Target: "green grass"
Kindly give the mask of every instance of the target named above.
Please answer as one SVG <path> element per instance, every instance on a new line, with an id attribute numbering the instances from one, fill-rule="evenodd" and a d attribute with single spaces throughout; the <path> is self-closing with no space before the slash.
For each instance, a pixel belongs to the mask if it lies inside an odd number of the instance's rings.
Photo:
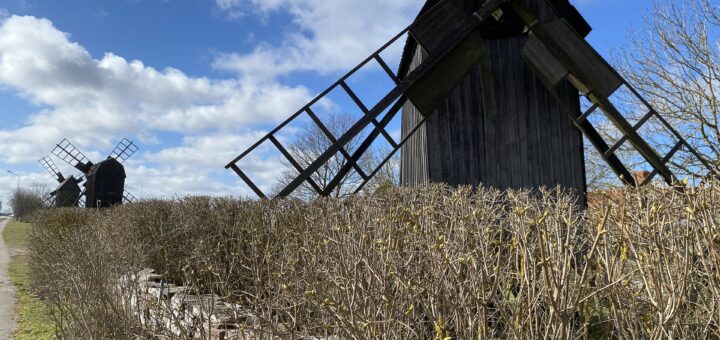
<path id="1" fill-rule="evenodd" d="M 11 260 L 8 270 L 8 274 L 16 289 L 16 298 L 17 302 L 16 311 L 18 318 L 18 327 L 14 337 L 16 340 L 45 339 L 52 339 L 54 332 L 54 324 L 48 312 L 48 308 L 30 289 L 29 267 L 25 256 L 14 256 Z M 3 233 L 3 237 L 7 245 L 11 248 L 20 250 L 26 246 L 27 239 L 30 229 L 30 224 L 11 221 L 6 227 Z"/>
<path id="2" fill-rule="evenodd" d="M 27 223 L 17 222 L 15 219 L 8 224 L 3 232 L 3 238 L 8 247 L 12 248 L 21 249 L 26 246 L 29 233 L 31 225 Z"/>

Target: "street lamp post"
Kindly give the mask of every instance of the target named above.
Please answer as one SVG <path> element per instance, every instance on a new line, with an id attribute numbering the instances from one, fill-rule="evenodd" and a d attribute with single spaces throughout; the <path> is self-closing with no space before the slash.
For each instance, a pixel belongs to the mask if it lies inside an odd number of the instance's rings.
<path id="1" fill-rule="evenodd" d="M 17 174 L 9 170 L 7 170 L 7 172 L 17 177 L 17 186 L 16 190 L 19 191 L 20 179 L 21 177 Z"/>

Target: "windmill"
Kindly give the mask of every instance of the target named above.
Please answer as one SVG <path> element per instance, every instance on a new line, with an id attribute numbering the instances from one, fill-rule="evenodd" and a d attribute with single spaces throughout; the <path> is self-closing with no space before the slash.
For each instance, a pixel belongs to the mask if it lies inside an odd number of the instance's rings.
<path id="1" fill-rule="evenodd" d="M 605 60 L 584 39 L 592 28 L 567 0 L 429 0 L 415 21 L 360 64 L 227 165 L 261 198 L 267 197 L 241 168 L 244 158 L 268 142 L 272 143 L 297 171 L 298 175 L 278 192 L 279 197 L 287 196 L 306 181 L 321 195 L 326 196 L 353 170 L 364 179 L 355 191 L 359 193 L 385 163 L 401 150 L 401 182 L 405 185 L 416 185 L 430 181 L 461 185 L 485 185 L 502 189 L 559 186 L 586 193 L 583 137 L 587 138 L 622 182 L 631 186 L 647 185 L 658 175 L 671 186 L 678 182 L 671 159 L 681 151 L 697 160 L 697 171 L 718 176 L 709 162 Z M 310 107 L 338 88 L 344 91 L 365 114 L 341 136 L 326 135 L 333 142 L 330 148 L 306 166 L 301 166 L 283 146 L 279 137 L 295 119 L 307 115 L 324 131 L 323 124 Z M 381 100 L 364 104 L 346 81 L 360 70 L 378 65 L 392 81 Z M 387 156 L 376 169 L 368 173 L 358 168 L 357 161 L 382 136 L 392 147 Z M 335 155 L 343 155 L 347 162 L 326 186 L 320 187 L 312 181 L 312 174 Z M 393 72 L 380 55 L 407 35 L 404 53 L 398 72 Z M 651 122 L 662 129 L 673 146 L 664 150 L 648 141 L 641 131 Z M 632 173 L 629 161 L 621 158 L 621 148 L 635 153 L 650 171 L 640 182 Z M 401 111 L 402 138 L 399 142 L 389 138 L 386 129 L 390 121 Z M 347 142 L 362 135 L 363 141 L 355 150 L 345 150 Z M 617 101 L 622 95 L 639 104 L 630 109 Z M 360 134 L 368 128 L 372 130 L 366 135 Z M 614 134 L 602 134 L 608 128 Z"/>
<path id="2" fill-rule="evenodd" d="M 52 154 L 82 172 L 86 178 L 82 194 L 85 198 L 84 206 L 90 208 L 105 208 L 125 202 L 130 203 L 136 199 L 124 189 L 126 174 L 122 163 L 133 155 L 139 149 L 134 143 L 124 137 L 117 145 L 106 159 L 97 163 L 92 162 L 68 140 L 64 139 L 52 150 Z"/>
<path id="3" fill-rule="evenodd" d="M 77 178 L 72 175 L 66 178 L 62 174 L 50 157 L 46 156 L 39 160 L 39 162 L 48 173 L 56 179 L 59 184 L 56 189 L 48 194 L 43 200 L 45 206 L 58 207 L 77 207 L 81 196 L 80 184 L 83 182 L 84 178 Z"/>

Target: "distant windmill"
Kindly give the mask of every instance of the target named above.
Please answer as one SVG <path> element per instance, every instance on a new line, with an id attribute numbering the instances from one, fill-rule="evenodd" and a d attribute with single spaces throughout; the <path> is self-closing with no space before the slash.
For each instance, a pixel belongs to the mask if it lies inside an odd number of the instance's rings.
<path id="1" fill-rule="evenodd" d="M 43 199 L 44 205 L 54 207 L 77 207 L 82 193 L 80 188 L 80 184 L 85 179 L 81 178 L 77 178 L 72 175 L 66 178 L 62 174 L 50 157 L 46 156 L 39 160 L 39 162 L 48 173 L 56 179 L 59 184 L 55 190 L 48 194 L 48 196 Z"/>
<path id="2" fill-rule="evenodd" d="M 680 152 L 697 160 L 697 172 L 717 176 L 715 169 L 599 54 L 583 39 L 592 29 L 568 0 L 428 0 L 417 19 L 377 51 L 227 165 L 260 197 L 267 197 L 241 168 L 242 162 L 250 153 L 270 143 L 296 168 L 297 176 L 282 187 L 276 196 L 286 197 L 307 181 L 320 195 L 327 196 L 354 170 L 364 180 L 355 190 L 359 193 L 385 163 L 401 150 L 401 183 L 406 186 L 438 181 L 454 185 L 484 185 L 502 189 L 562 186 L 582 194 L 586 191 L 583 136 L 589 140 L 609 166 L 625 184 L 632 186 L 649 184 L 656 175 L 674 187 L 678 182 L 671 160 Z M 281 145 L 282 135 L 301 116 L 309 116 L 332 143 L 326 151 L 303 166 Z M 332 91 L 344 92 L 363 114 L 347 131 L 337 137 L 329 133 L 311 107 L 327 98 Z M 377 66 L 384 71 L 393 84 L 385 89 L 380 100 L 363 101 L 347 82 L 360 70 Z M 357 163 L 376 141 L 386 139 L 392 150 L 375 170 L 368 172 L 358 168 Z M 347 161 L 327 185 L 320 187 L 313 179 L 314 173 L 338 154 Z M 399 71 L 394 73 L 380 55 L 403 36 L 408 37 Z M 621 147 L 633 151 L 644 161 L 650 173 L 639 182 L 620 155 Z M 666 132 L 663 138 L 675 145 L 664 150 L 644 138 L 640 132 L 651 121 Z M 402 140 L 393 140 L 386 130 L 389 123 L 402 110 Z M 633 112 L 623 112 L 617 99 L 621 92 L 638 105 Z M 614 139 L 601 135 L 597 120 L 606 121 L 619 137 Z M 355 138 L 363 138 L 359 147 L 348 151 L 347 144 Z"/>
<path id="3" fill-rule="evenodd" d="M 122 163 L 133 155 L 139 148 L 130 140 L 123 138 L 105 160 L 97 163 L 92 162 L 68 140 L 64 139 L 53 149 L 52 154 L 79 170 L 85 175 L 86 179 L 84 186 L 85 206 L 89 208 L 104 208 L 119 204 L 132 202 L 136 198 L 124 189 L 126 174 Z"/>

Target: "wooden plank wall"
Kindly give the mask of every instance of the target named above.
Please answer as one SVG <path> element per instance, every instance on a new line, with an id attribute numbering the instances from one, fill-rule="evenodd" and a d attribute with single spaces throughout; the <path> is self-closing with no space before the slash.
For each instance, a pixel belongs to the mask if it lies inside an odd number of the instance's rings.
<path id="1" fill-rule="evenodd" d="M 484 100 L 483 75 L 480 67 L 467 76 L 417 134 L 410 139 L 402 151 L 401 179 L 404 185 L 417 185 L 429 181 L 447 183 L 454 186 L 482 184 L 500 189 L 517 188 L 553 187 L 559 185 L 585 193 L 583 142 L 581 133 L 572 123 L 563 107 L 570 109 L 577 117 L 580 109 L 578 92 L 566 81 L 558 87 L 558 93 L 564 102 L 564 106 L 551 95 L 522 59 L 521 52 L 527 36 L 487 40 L 488 63 L 496 96 L 498 110 L 492 110 Z M 410 103 L 403 108 L 402 126 L 404 135 L 421 116 Z M 536 9 L 546 18 L 553 14 L 542 10 L 544 2 L 535 0 Z M 420 52 L 416 52 L 411 69 L 420 64 L 423 56 Z"/>
<path id="2" fill-rule="evenodd" d="M 429 182 L 428 163 L 428 155 L 426 133 L 426 123 L 415 132 L 415 133 L 407 142 L 401 150 L 401 182 L 405 185 L 419 185 Z M 402 111 L 401 128 L 403 138 L 422 120 L 422 116 L 418 110 L 409 101 L 404 104 Z M 424 57 L 421 49 L 417 49 L 413 58 L 411 66 L 411 70 L 421 63 Z"/>

